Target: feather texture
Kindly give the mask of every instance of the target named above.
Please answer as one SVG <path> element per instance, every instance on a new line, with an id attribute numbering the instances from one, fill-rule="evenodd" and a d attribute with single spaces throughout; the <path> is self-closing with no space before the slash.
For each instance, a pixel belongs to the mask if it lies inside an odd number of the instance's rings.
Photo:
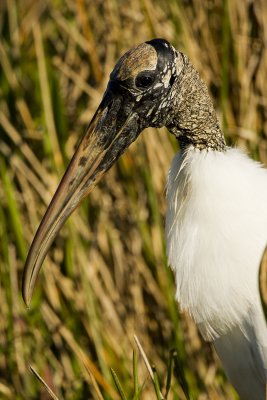
<path id="1" fill-rule="evenodd" d="M 260 303 L 258 284 L 258 271 L 261 257 L 267 242 L 267 170 L 237 149 L 229 148 L 224 152 L 203 150 L 198 150 L 191 146 L 176 155 L 172 163 L 167 182 L 167 198 L 168 208 L 166 220 L 167 253 L 169 262 L 175 273 L 177 288 L 176 297 L 182 310 L 189 312 L 196 322 L 205 340 L 215 341 L 215 346 L 233 385 L 242 393 L 235 381 L 235 376 L 238 368 L 242 371 L 240 364 L 247 362 L 247 369 L 261 381 L 260 391 L 264 396 L 267 361 L 267 330 Z M 239 381 L 250 378 L 239 373 Z M 242 357 L 235 357 L 235 350 L 241 352 Z M 258 399 L 262 397 L 248 396 L 243 399 Z M 248 386 L 254 387 L 252 377 Z"/>
<path id="2" fill-rule="evenodd" d="M 225 371 L 231 382 L 238 392 L 242 400 L 265 400 L 266 382 L 267 349 L 266 342 L 266 330 L 265 321 L 260 311 L 260 308 L 254 307 L 243 321 L 241 326 L 232 328 L 227 334 L 220 337 L 214 341 L 215 348 L 224 366 Z"/>

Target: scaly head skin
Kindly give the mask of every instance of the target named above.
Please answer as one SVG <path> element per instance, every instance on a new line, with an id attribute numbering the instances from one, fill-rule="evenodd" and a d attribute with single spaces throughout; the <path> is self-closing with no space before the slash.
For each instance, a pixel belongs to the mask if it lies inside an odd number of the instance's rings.
<path id="1" fill-rule="evenodd" d="M 69 216 L 91 190 L 103 175 L 114 163 L 118 158 L 146 127 L 160 127 L 165 126 L 175 135 L 183 148 L 190 144 L 200 149 L 208 148 L 222 151 L 225 147 L 224 137 L 221 133 L 215 112 L 208 94 L 206 86 L 200 78 L 197 72 L 184 54 L 175 50 L 168 42 L 162 39 L 155 39 L 139 45 L 122 56 L 111 73 L 109 82 L 104 96 L 75 153 L 43 218 L 32 243 L 26 262 L 23 275 L 22 292 L 25 303 L 29 305 L 39 271 L 53 240 L 64 223 Z"/>

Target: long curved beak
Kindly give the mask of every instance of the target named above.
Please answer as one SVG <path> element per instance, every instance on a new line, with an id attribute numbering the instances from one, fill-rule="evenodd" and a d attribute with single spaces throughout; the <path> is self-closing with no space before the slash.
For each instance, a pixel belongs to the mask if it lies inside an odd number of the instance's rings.
<path id="1" fill-rule="evenodd" d="M 120 155 L 136 138 L 140 132 L 138 128 L 138 115 L 132 111 L 133 104 L 127 102 L 127 108 L 121 96 L 107 89 L 102 101 L 77 148 L 75 153 L 42 220 L 31 245 L 24 268 L 22 284 L 22 292 L 23 298 L 27 306 L 29 306 L 37 278 L 43 262 L 48 251 L 56 235 L 67 219 L 82 200 L 93 188 L 103 175 L 112 165 Z"/>

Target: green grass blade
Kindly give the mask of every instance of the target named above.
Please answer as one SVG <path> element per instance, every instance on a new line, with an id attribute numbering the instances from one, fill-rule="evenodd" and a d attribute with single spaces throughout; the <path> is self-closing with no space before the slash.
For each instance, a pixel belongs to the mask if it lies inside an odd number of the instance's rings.
<path id="1" fill-rule="evenodd" d="M 138 372 L 137 363 L 138 361 L 137 352 L 134 348 L 133 353 L 133 369 L 134 387 L 134 391 L 133 400 L 136 400 L 138 398 L 139 392 Z"/>
<path id="2" fill-rule="evenodd" d="M 174 360 L 174 356 L 173 354 L 175 350 L 171 350 L 169 354 L 168 365 L 167 376 L 166 383 L 165 398 L 167 399 L 171 386 L 172 375 L 173 369 Z"/>
<path id="3" fill-rule="evenodd" d="M 121 400 L 127 400 L 126 396 L 123 389 L 119 379 L 117 375 L 113 369 L 111 367 L 111 373 L 115 384 L 119 394 L 121 398 Z"/>
<path id="4" fill-rule="evenodd" d="M 190 400 L 189 386 L 188 385 L 187 380 L 186 380 L 183 366 L 180 360 L 179 359 L 178 353 L 177 351 L 173 351 L 174 365 L 174 369 L 175 375 L 182 388 L 187 400 Z"/>
<path id="5" fill-rule="evenodd" d="M 158 400 L 164 400 L 164 398 L 161 393 L 160 388 L 160 386 L 158 376 L 156 369 L 156 367 L 154 366 L 152 366 L 153 376 L 153 384 L 155 389 L 156 395 Z"/>
<path id="6" fill-rule="evenodd" d="M 23 228 L 22 230 L 23 225 L 15 196 L 15 191 L 14 186 L 10 178 L 4 159 L 0 156 L 0 174 L 7 202 L 7 205 L 11 223 L 12 230 L 14 235 L 17 247 L 18 253 L 23 261 L 25 261 L 27 248 L 23 233 Z"/>

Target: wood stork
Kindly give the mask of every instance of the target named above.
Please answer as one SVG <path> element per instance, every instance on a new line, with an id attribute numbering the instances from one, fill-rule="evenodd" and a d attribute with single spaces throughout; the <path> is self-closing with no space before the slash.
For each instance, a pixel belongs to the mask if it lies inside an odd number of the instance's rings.
<path id="1" fill-rule="evenodd" d="M 178 140 L 180 148 L 171 165 L 167 185 L 167 200 L 166 235 L 168 260 L 175 273 L 177 289 L 176 296 L 182 310 L 189 312 L 196 322 L 205 340 L 212 341 L 230 380 L 243 400 L 265 400 L 267 357 L 267 329 L 261 306 L 258 285 L 258 267 L 267 239 L 267 171 L 258 163 L 250 159 L 239 150 L 227 147 L 211 100 L 206 86 L 186 55 L 178 51 L 164 39 L 155 39 L 139 45 L 122 56 L 113 70 L 104 96 L 76 151 L 44 216 L 31 246 L 24 271 L 22 288 L 24 301 L 29 305 L 40 268 L 53 239 L 67 218 L 116 160 L 146 127 L 166 127 Z"/>

